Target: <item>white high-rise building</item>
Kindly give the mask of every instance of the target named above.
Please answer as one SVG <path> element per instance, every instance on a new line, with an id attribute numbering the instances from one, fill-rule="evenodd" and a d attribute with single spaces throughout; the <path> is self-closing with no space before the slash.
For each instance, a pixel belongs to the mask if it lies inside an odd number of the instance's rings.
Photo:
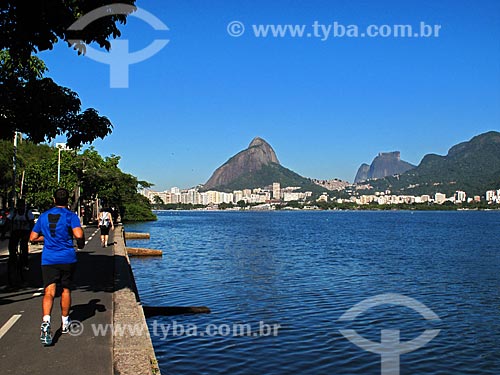
<path id="1" fill-rule="evenodd" d="M 236 191 L 233 192 L 234 198 L 234 203 L 236 203 L 242 200 L 244 196 L 242 191 L 240 190 Z"/>
<path id="2" fill-rule="evenodd" d="M 455 196 L 455 202 L 458 203 L 466 202 L 467 201 L 466 194 L 464 191 L 456 191 Z"/>
<path id="3" fill-rule="evenodd" d="M 497 200 L 498 198 L 497 191 L 493 190 L 488 190 L 490 191 L 486 191 L 486 201 L 489 202 L 493 202 Z"/>
<path id="4" fill-rule="evenodd" d="M 281 187 L 279 182 L 274 182 L 272 186 L 273 190 L 273 199 L 277 199 L 277 200 L 281 199 Z"/>

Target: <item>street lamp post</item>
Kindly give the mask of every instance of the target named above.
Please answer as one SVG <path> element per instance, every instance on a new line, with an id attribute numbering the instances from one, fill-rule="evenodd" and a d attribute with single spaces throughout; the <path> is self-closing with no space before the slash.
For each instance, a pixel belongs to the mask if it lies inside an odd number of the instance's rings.
<path id="1" fill-rule="evenodd" d="M 57 143 L 56 146 L 58 149 L 58 164 L 57 179 L 57 183 L 59 186 L 60 180 L 61 160 L 61 151 L 66 151 L 70 149 L 66 147 L 66 143 Z"/>
<path id="2" fill-rule="evenodd" d="M 16 189 L 17 181 L 16 183 L 17 177 L 17 155 L 18 135 L 18 131 L 14 132 L 13 149 L 13 167 L 12 194 L 12 208 L 15 207 L 17 200 L 17 193 Z"/>

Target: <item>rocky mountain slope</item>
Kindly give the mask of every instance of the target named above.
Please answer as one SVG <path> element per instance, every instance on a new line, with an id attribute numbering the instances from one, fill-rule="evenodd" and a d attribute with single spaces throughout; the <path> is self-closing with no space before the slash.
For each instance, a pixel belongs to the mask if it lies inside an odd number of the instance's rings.
<path id="1" fill-rule="evenodd" d="M 280 165 L 279 161 L 272 147 L 262 138 L 256 137 L 246 149 L 233 156 L 229 160 L 216 170 L 207 182 L 203 185 L 202 190 L 206 191 L 209 190 L 230 191 L 251 188 L 265 187 L 270 185 L 274 182 L 280 182 L 282 187 L 291 186 L 301 187 L 304 190 L 316 192 L 324 190 L 320 186 L 313 184 L 311 180 L 303 177 L 292 171 Z"/>
<path id="2" fill-rule="evenodd" d="M 429 154 L 424 157 L 418 167 L 396 177 L 389 177 L 371 182 L 369 183 L 378 190 L 389 189 L 396 193 L 421 194 L 432 194 L 440 192 L 450 195 L 457 190 L 464 190 L 469 195 L 484 195 L 486 190 L 497 189 L 500 185 L 500 132 L 492 131 L 474 137 L 469 141 L 458 144 L 452 147 L 446 156 L 442 156 L 434 154 Z"/>
<path id="3" fill-rule="evenodd" d="M 415 168 L 415 166 L 400 159 L 400 151 L 380 153 L 376 157 L 368 168 L 368 164 L 362 164 L 358 170 L 355 180 L 355 184 L 369 179 L 377 179 L 404 173 L 409 170 Z"/>

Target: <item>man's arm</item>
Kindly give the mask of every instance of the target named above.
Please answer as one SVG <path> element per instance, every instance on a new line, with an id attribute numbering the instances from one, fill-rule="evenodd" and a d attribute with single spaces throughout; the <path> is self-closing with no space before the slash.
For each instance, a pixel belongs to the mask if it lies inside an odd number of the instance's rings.
<path id="1" fill-rule="evenodd" d="M 30 242 L 43 242 L 44 240 L 44 236 L 36 232 L 32 231 L 30 234 L 30 239 L 29 237 Z"/>
<path id="2" fill-rule="evenodd" d="M 83 230 L 81 227 L 76 227 L 72 229 L 72 231 L 75 238 L 76 238 L 77 244 L 78 249 L 83 249 L 85 245 L 85 238 Z"/>

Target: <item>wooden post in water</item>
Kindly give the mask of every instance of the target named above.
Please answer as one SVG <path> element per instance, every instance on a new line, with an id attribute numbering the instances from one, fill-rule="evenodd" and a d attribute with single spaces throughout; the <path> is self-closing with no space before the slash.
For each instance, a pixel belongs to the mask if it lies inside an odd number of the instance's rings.
<path id="1" fill-rule="evenodd" d="M 159 316 L 169 316 L 185 314 L 208 314 L 212 312 L 208 307 L 202 306 L 143 306 L 143 310 L 146 317 Z"/>
<path id="2" fill-rule="evenodd" d="M 125 232 L 125 239 L 150 239 L 150 234 L 148 233 L 130 232 Z"/>
<path id="3" fill-rule="evenodd" d="M 163 254 L 162 250 L 158 250 L 142 248 L 136 248 L 126 247 L 125 249 L 128 255 L 131 256 L 160 256 L 160 258 Z"/>

